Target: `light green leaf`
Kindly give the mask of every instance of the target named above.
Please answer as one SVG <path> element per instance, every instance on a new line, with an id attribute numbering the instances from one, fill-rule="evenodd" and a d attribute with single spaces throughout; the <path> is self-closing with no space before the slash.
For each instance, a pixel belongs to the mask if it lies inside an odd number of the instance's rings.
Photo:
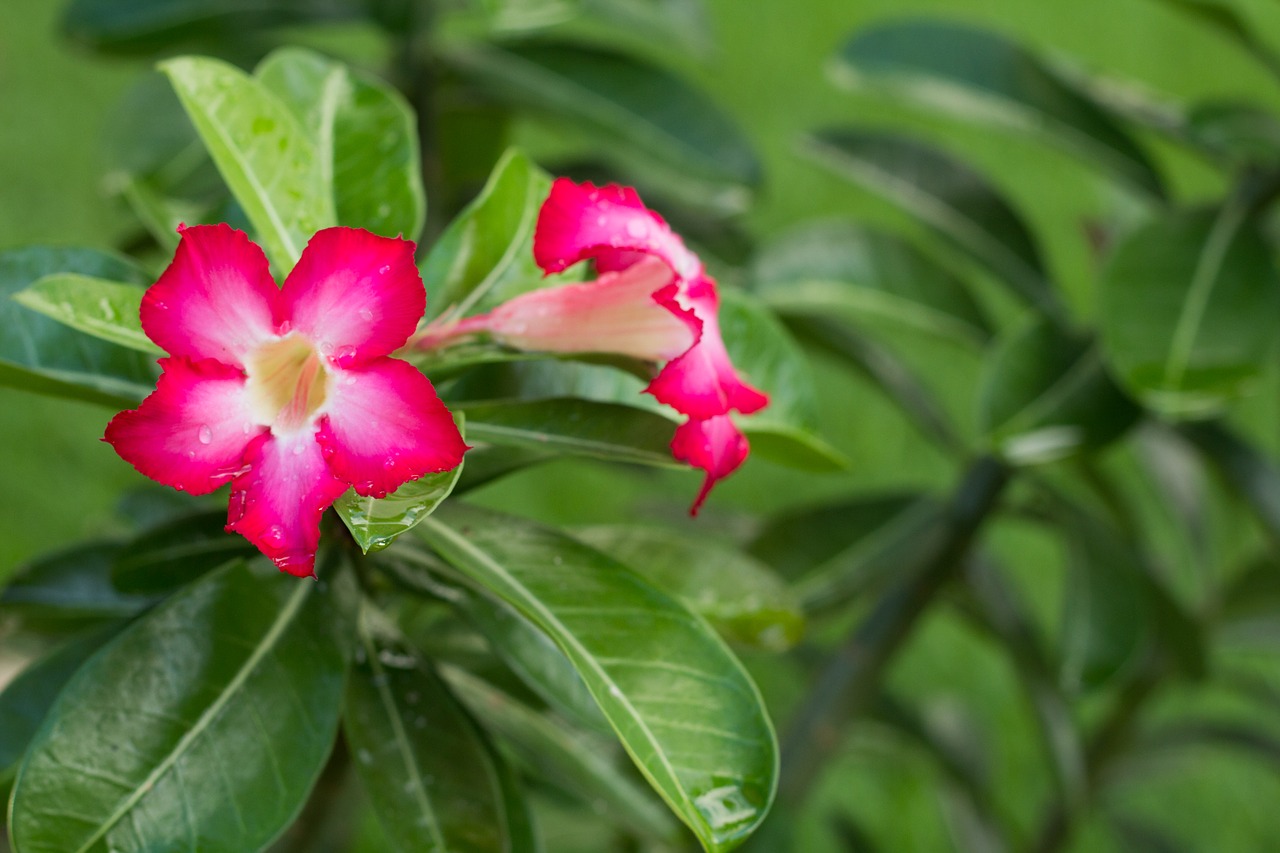
<path id="1" fill-rule="evenodd" d="M 163 351 L 147 337 L 141 326 L 140 309 L 144 288 L 133 284 L 127 284 L 71 273 L 57 273 L 42 278 L 11 297 L 20 304 L 78 330 L 118 345 L 153 355 L 164 355 Z"/>
<path id="2" fill-rule="evenodd" d="M 224 61 L 199 57 L 183 57 L 164 61 L 159 67 L 167 74 L 216 165 L 256 231 L 257 237 L 280 277 L 293 268 L 309 238 L 318 230 L 337 224 L 333 202 L 317 147 L 288 106 L 265 86 Z"/>
<path id="3" fill-rule="evenodd" d="M 1118 378 L 1143 401 L 1160 412 L 1176 417 L 1202 415 L 1218 409 L 1244 392 L 1259 373 L 1263 359 L 1276 337 L 1275 315 L 1280 314 L 1280 280 L 1265 239 L 1237 201 L 1218 211 L 1179 212 L 1155 219 L 1120 242 L 1101 276 L 1101 331 L 1105 352 Z"/>
<path id="4" fill-rule="evenodd" d="M 1026 48 L 995 33 L 950 21 L 928 20 L 890 22 L 858 31 L 839 51 L 831 70 L 837 81 L 853 87 L 875 89 L 895 98 L 905 98 L 966 120 L 987 122 L 1031 133 L 1091 161 L 1145 194 L 1158 200 L 1165 196 L 1156 168 L 1123 128 L 1082 91 Z"/>
<path id="5" fill-rule="evenodd" d="M 766 243 L 752 263 L 753 290 L 774 310 L 784 314 L 839 319 L 856 325 L 880 320 L 969 345 L 982 345 L 990 335 L 989 325 L 963 283 L 951 271 L 927 257 L 896 235 L 866 229 L 854 223 L 834 220 L 804 226 Z"/>
<path id="6" fill-rule="evenodd" d="M 449 505 L 419 528 L 425 541 L 472 582 L 508 602 L 556 641 L 575 666 L 642 773 L 709 851 L 731 850 L 755 829 L 768 809 L 776 783 L 778 755 L 772 729 L 755 686 L 723 644 L 701 620 L 618 563 L 564 535 L 518 519 L 454 504 Z"/>
<path id="7" fill-rule="evenodd" d="M 806 148 L 813 158 L 836 173 L 888 199 L 929 226 L 941 239 L 982 265 L 1010 287 L 1013 293 L 1048 316 L 1060 318 L 1063 312 L 1049 279 L 1032 235 L 1017 213 L 985 177 L 949 154 L 910 137 L 862 129 L 834 129 L 813 134 Z"/>
<path id="8" fill-rule="evenodd" d="M 392 848 L 403 853 L 483 853 L 525 849 L 518 840 L 520 826 L 529 824 L 523 799 L 509 800 L 502 780 L 505 770 L 482 734 L 429 664 L 422 660 L 366 605 L 359 624 L 355 664 L 345 694 L 343 728 L 354 754 L 356 771 Z"/>
<path id="9" fill-rule="evenodd" d="M 742 430 L 749 440 L 751 452 L 759 457 L 793 468 L 818 473 L 831 473 L 847 470 L 850 465 L 848 458 L 840 451 L 806 429 L 779 423 L 747 421 Z"/>
<path id="10" fill-rule="evenodd" d="M 12 800 L 11 830 L 15 853 L 195 849 L 239 853 L 264 847 L 296 817 L 333 744 L 345 674 L 344 623 L 336 616 L 329 581 L 314 583 L 280 573 L 261 562 L 255 570 L 237 562 L 202 578 L 130 626 L 77 673 L 61 695 L 35 739 L 18 776 Z"/>
<path id="11" fill-rule="evenodd" d="M 798 643 L 804 631 L 804 618 L 796 600 L 783 581 L 765 565 L 733 547 L 705 537 L 696 538 L 660 528 L 631 525 L 602 525 L 572 530 L 574 537 L 624 564 L 707 619 L 728 640 L 780 652 Z"/>
<path id="12" fill-rule="evenodd" d="M 425 219 L 426 201 L 422 186 L 416 124 L 412 110 L 396 90 L 374 77 L 356 72 L 344 65 L 302 48 L 282 48 L 272 53 L 255 69 L 255 79 L 290 108 L 313 142 L 324 182 L 332 196 L 337 224 L 364 229 L 383 236 L 416 240 Z"/>
<path id="13" fill-rule="evenodd" d="M 121 281 L 143 283 L 143 274 L 121 258 L 90 249 L 36 247 L 0 252 L 0 320 L 7 332 L 0 336 L 0 385 L 116 407 L 131 407 L 153 390 L 158 371 L 153 359 L 112 344 L 88 338 L 60 323 L 39 315 L 7 298 L 47 275 L 70 273 Z"/>

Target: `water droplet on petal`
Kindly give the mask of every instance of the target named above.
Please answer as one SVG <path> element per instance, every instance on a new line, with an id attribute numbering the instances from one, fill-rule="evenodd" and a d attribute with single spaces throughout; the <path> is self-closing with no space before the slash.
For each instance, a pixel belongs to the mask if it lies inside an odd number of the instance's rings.
<path id="1" fill-rule="evenodd" d="M 374 316 L 373 312 L 370 308 L 366 307 L 359 310 L 358 314 L 361 319 L 366 322 L 371 322 Z"/>
<path id="2" fill-rule="evenodd" d="M 627 234 L 632 237 L 637 239 L 645 237 L 648 233 L 648 227 L 643 221 L 633 219 L 627 223 L 626 230 Z"/>
<path id="3" fill-rule="evenodd" d="M 379 273 L 385 275 L 391 271 L 391 267 L 388 263 L 388 265 L 384 265 L 379 268 Z"/>
<path id="4" fill-rule="evenodd" d="M 305 445 L 301 442 L 294 445 L 292 451 L 295 456 L 302 455 L 305 449 Z"/>
<path id="5" fill-rule="evenodd" d="M 322 355 L 327 357 L 334 353 L 334 346 L 332 342 L 328 341 L 322 341 L 319 346 L 319 350 Z"/>
<path id="6" fill-rule="evenodd" d="M 266 534 L 266 539 L 273 544 L 278 544 L 284 540 L 284 530 L 278 525 L 273 525 L 268 530 Z"/>
<path id="7" fill-rule="evenodd" d="M 607 217 L 602 214 L 596 217 L 596 222 L 597 226 L 602 227 L 607 226 Z"/>
<path id="8" fill-rule="evenodd" d="M 344 384 L 349 386 L 356 384 L 358 378 L 354 375 L 347 375 L 344 380 Z"/>
<path id="9" fill-rule="evenodd" d="M 351 360 L 356 356 L 357 352 L 355 347 L 347 345 L 337 349 L 334 355 L 334 361 L 341 363 Z"/>
<path id="10" fill-rule="evenodd" d="M 212 442 L 213 435 L 210 426 L 206 424 L 202 424 L 199 428 L 197 434 L 198 439 L 201 444 L 207 445 Z"/>

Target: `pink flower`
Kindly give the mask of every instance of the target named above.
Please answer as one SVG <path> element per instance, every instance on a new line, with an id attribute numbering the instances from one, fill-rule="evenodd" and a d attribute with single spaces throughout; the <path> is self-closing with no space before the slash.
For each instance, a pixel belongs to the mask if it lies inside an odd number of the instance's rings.
<path id="1" fill-rule="evenodd" d="M 613 185 L 602 187 L 557 178 L 540 212 L 534 239 L 535 260 L 548 275 L 593 258 L 599 278 L 592 282 L 542 289 L 514 298 L 487 314 L 466 318 L 423 340 L 428 346 L 460 334 L 486 332 L 502 343 L 522 349 L 558 352 L 610 352 L 666 363 L 645 391 L 689 418 L 678 428 L 672 446 L 674 456 L 707 473 L 691 511 L 695 515 L 715 483 L 735 470 L 748 455 L 748 443 L 729 416 L 729 412 L 753 413 L 768 404 L 767 396 L 744 382 L 733 367 L 719 332 L 717 285 L 661 216 L 645 207 L 634 189 Z"/>
<path id="2" fill-rule="evenodd" d="M 312 575 L 322 513 L 350 486 L 360 495 L 381 497 L 423 474 L 456 468 L 467 449 L 451 417 L 427 379 L 411 365 L 388 356 L 408 340 L 425 309 L 425 292 L 413 258 L 414 243 L 349 228 L 329 228 L 314 235 L 281 289 L 273 281 L 264 252 L 243 233 L 224 225 L 180 227 L 181 240 L 172 263 L 143 297 L 140 320 L 147 335 L 169 353 L 156 389 L 136 410 L 119 413 L 107 426 L 105 440 L 143 475 L 178 489 L 201 495 L 231 481 L 227 530 L 241 533 L 283 570 L 299 576 Z"/>

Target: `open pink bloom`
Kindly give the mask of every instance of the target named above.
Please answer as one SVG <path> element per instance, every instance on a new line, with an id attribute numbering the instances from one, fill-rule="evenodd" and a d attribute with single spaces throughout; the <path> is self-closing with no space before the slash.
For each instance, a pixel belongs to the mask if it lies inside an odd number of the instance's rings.
<path id="1" fill-rule="evenodd" d="M 729 417 L 731 410 L 749 414 L 767 405 L 768 397 L 742 380 L 733 367 L 719 331 L 717 286 L 697 258 L 659 215 L 645 207 L 634 189 L 613 185 L 602 187 L 557 178 L 540 212 L 534 239 L 535 260 L 550 275 L 592 258 L 600 277 L 592 282 L 542 289 L 515 298 L 488 313 L 459 321 L 446 334 L 486 332 L 505 344 L 527 350 L 618 353 L 666 363 L 645 391 L 689 418 L 677 431 L 672 447 L 674 456 L 707 473 L 692 510 L 695 515 L 714 483 L 736 469 L 748 455 L 747 441 Z"/>
<path id="2" fill-rule="evenodd" d="M 425 292 L 413 258 L 414 243 L 350 228 L 331 228 L 315 233 L 281 289 L 276 287 L 263 251 L 242 232 L 224 225 L 180 227 L 181 240 L 172 263 L 143 297 L 140 320 L 147 335 L 169 353 L 156 389 L 136 410 L 121 412 L 109 423 L 104 440 L 144 475 L 180 490 L 203 495 L 231 481 L 227 530 L 241 533 L 283 570 L 301 576 L 313 574 L 321 514 L 350 486 L 360 495 L 381 497 L 423 474 L 456 468 L 467 449 L 451 417 L 427 379 L 408 363 L 388 357 L 410 337 L 425 309 Z"/>

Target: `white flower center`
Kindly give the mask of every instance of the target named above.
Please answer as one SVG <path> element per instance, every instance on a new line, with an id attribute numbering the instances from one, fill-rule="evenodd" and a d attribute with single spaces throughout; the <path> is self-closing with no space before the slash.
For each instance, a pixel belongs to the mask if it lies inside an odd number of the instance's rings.
<path id="1" fill-rule="evenodd" d="M 246 389 L 251 410 L 258 421 L 271 426 L 274 433 L 289 433 L 311 423 L 323 406 L 328 395 L 329 374 L 325 367 L 325 360 L 306 339 L 295 333 L 260 346 L 246 361 L 247 384 Z"/>

